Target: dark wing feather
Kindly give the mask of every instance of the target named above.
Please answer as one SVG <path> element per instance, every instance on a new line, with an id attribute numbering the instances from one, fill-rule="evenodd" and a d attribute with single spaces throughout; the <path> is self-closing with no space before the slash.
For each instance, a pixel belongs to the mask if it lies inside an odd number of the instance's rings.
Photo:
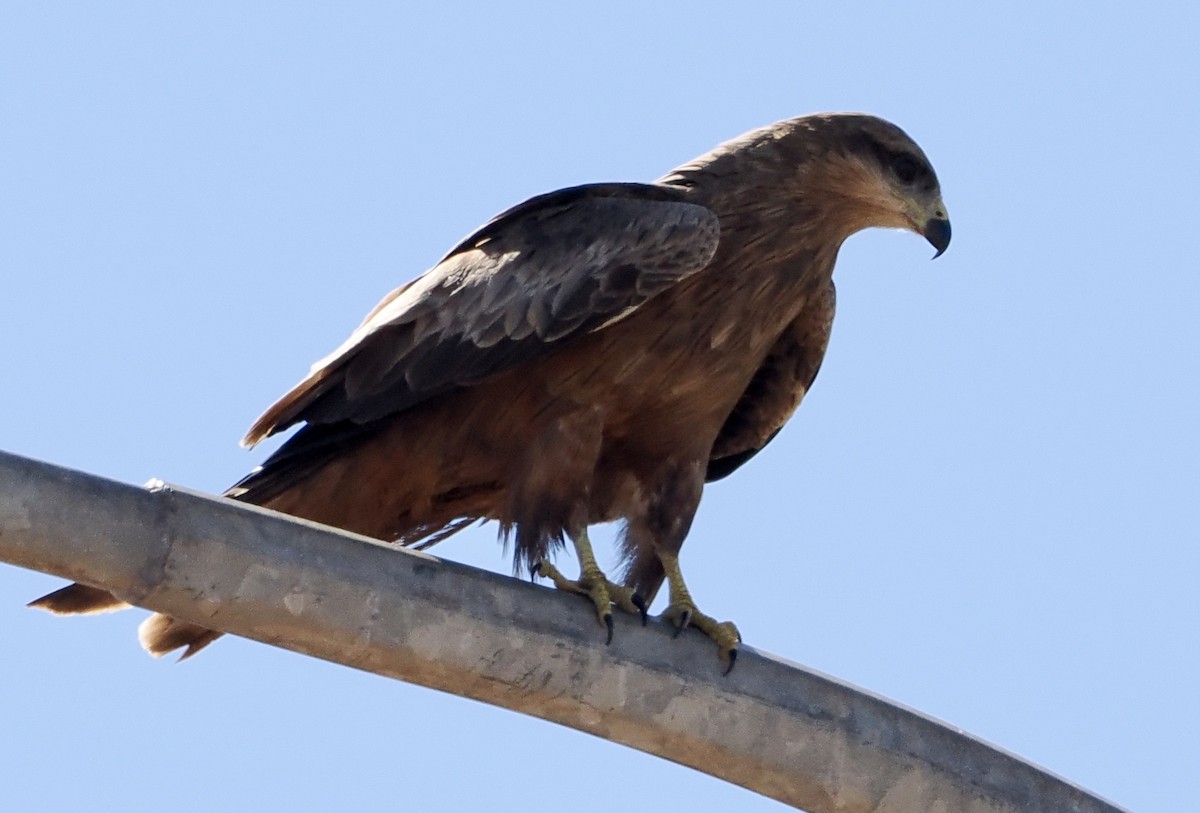
<path id="1" fill-rule="evenodd" d="M 655 295 L 706 266 L 715 251 L 720 233 L 717 218 L 709 209 L 686 201 L 685 192 L 667 187 L 638 184 L 601 184 L 568 189 L 534 198 L 498 216 L 462 242 L 429 272 L 388 297 L 337 351 L 316 364 L 309 376 L 270 408 L 251 428 L 244 442 L 250 444 L 302 421 L 313 424 L 365 424 L 404 410 L 448 390 L 472 384 L 543 355 L 559 343 L 618 321 Z"/>
<path id="2" fill-rule="evenodd" d="M 774 345 L 726 421 L 713 446 L 706 474 L 706 483 L 726 477 L 748 461 L 772 441 L 798 407 L 817 376 L 828 344 L 834 313 L 836 296 L 832 281 L 787 328 Z"/>

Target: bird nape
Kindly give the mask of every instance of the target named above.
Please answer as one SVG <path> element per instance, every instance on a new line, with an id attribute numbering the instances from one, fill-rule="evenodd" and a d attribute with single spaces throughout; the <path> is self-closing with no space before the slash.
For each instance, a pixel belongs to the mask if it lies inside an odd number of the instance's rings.
<path id="1" fill-rule="evenodd" d="M 669 596 L 665 616 L 680 629 L 694 626 L 712 638 L 729 669 L 741 638 L 735 626 L 701 613 L 685 584 L 678 558 L 706 483 L 730 475 L 770 442 L 799 405 L 815 379 L 829 339 L 835 304 L 832 274 L 838 249 L 848 236 L 868 227 L 903 228 L 924 236 L 942 254 L 951 231 L 934 171 L 921 149 L 899 127 L 867 114 L 825 114 L 790 119 L 744 134 L 650 183 L 600 183 L 543 194 L 502 213 L 462 241 L 426 273 L 388 295 L 338 349 L 256 420 L 243 441 L 248 445 L 300 423 L 302 427 L 274 454 L 226 493 L 229 497 L 381 539 L 425 548 L 478 519 L 496 520 L 503 536 L 515 539 L 515 566 L 587 597 L 611 640 L 613 607 L 643 615 L 665 579 Z M 220 633 L 157 614 L 141 625 L 142 644 L 155 656 L 180 648 L 190 657 Z M 101 589 L 75 584 L 33 602 L 36 607 L 67 614 L 111 610 L 126 605 Z M 587 537 L 589 525 L 621 520 L 623 572 L 615 582 L 600 569 Z M 549 560 L 570 539 L 581 563 L 578 579 L 566 578 Z"/>

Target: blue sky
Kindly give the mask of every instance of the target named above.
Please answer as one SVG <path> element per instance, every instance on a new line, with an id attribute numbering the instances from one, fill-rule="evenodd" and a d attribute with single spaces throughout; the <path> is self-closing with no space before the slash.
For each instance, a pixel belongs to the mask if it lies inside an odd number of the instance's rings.
<path id="1" fill-rule="evenodd" d="M 692 590 L 708 613 L 737 621 L 748 643 L 845 679 L 969 730 L 1139 812 L 1192 810 L 1200 639 L 1197 632 L 1200 286 L 1195 252 L 1200 11 L 1192 4 L 724 3 L 442 4 L 7 4 L 0 12 L 0 374 L 0 448 L 136 483 L 153 477 L 218 492 L 264 456 L 235 445 L 251 420 L 342 339 L 382 294 L 420 272 L 489 215 L 540 191 L 592 180 L 649 180 L 729 137 L 777 119 L 820 110 L 868 110 L 896 121 L 921 143 L 939 172 L 956 235 L 938 263 L 920 238 L 893 232 L 862 233 L 844 245 L 837 272 L 839 313 L 822 377 L 792 425 L 750 466 L 709 490 L 683 555 Z M 564 728 L 240 640 L 225 640 L 184 666 L 151 661 L 136 646 L 137 612 L 63 621 L 22 608 L 59 581 L 0 566 L 1 803 L 7 809 L 64 809 L 98 799 L 127 811 L 382 806 L 433 809 L 780 809 L 779 805 L 696 773 Z M 437 553 L 507 572 L 491 528 L 460 536 Z"/>

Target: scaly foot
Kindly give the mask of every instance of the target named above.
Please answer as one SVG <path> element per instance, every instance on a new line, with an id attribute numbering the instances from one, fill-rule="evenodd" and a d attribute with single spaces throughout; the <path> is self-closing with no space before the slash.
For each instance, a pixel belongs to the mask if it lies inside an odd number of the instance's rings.
<path id="1" fill-rule="evenodd" d="M 699 611 L 695 604 L 690 601 L 670 604 L 663 612 L 663 617 L 676 628 L 675 636 L 690 626 L 701 631 L 717 643 L 721 660 L 727 665 L 724 674 L 729 674 L 735 664 L 741 639 L 740 633 L 732 622 L 721 622 Z"/>
<path id="2" fill-rule="evenodd" d="M 718 645 L 720 658 L 727 665 L 724 674 L 728 674 L 733 668 L 736 662 L 741 636 L 736 626 L 731 622 L 719 622 L 713 618 L 699 611 L 684 582 L 676 556 L 659 555 L 667 574 L 670 602 L 663 615 L 676 629 L 675 636 L 690 626 L 696 628 L 712 639 Z"/>
<path id="3" fill-rule="evenodd" d="M 611 643 L 614 627 L 611 607 L 615 605 L 631 613 L 640 615 L 645 623 L 646 615 L 646 604 L 639 594 L 631 589 L 610 581 L 600 572 L 593 574 L 582 574 L 579 579 L 573 580 L 569 579 L 550 563 L 543 561 L 534 566 L 534 574 L 551 580 L 556 588 L 584 595 L 591 599 L 596 608 L 599 621 L 607 630 L 606 643 Z"/>
<path id="4" fill-rule="evenodd" d="M 578 580 L 569 580 L 556 567 L 542 560 L 533 567 L 533 574 L 550 579 L 557 588 L 588 596 L 595 606 L 599 621 L 607 630 L 606 644 L 611 643 L 614 627 L 611 608 L 613 604 L 629 612 L 639 614 L 645 625 L 647 605 L 643 598 L 630 588 L 611 582 L 599 568 L 590 544 L 585 527 L 572 537 L 580 561 L 581 573 Z"/>

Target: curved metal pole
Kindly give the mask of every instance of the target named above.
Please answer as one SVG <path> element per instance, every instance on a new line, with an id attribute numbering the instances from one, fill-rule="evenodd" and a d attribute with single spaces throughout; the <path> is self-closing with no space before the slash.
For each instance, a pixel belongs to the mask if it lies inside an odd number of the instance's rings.
<path id="1" fill-rule="evenodd" d="M 696 632 L 670 642 L 667 625 L 621 618 L 613 645 L 606 647 L 590 612 L 572 596 L 238 503 L 161 484 L 138 488 L 0 452 L 0 560 L 99 586 L 139 606 L 328 660 L 530 714 L 680 763 L 813 813 L 954 811 L 958 813 L 1116 813 L 1120 809 L 1049 773 L 951 727 L 821 674 L 745 647 L 732 674 L 724 678 L 710 641 Z"/>

